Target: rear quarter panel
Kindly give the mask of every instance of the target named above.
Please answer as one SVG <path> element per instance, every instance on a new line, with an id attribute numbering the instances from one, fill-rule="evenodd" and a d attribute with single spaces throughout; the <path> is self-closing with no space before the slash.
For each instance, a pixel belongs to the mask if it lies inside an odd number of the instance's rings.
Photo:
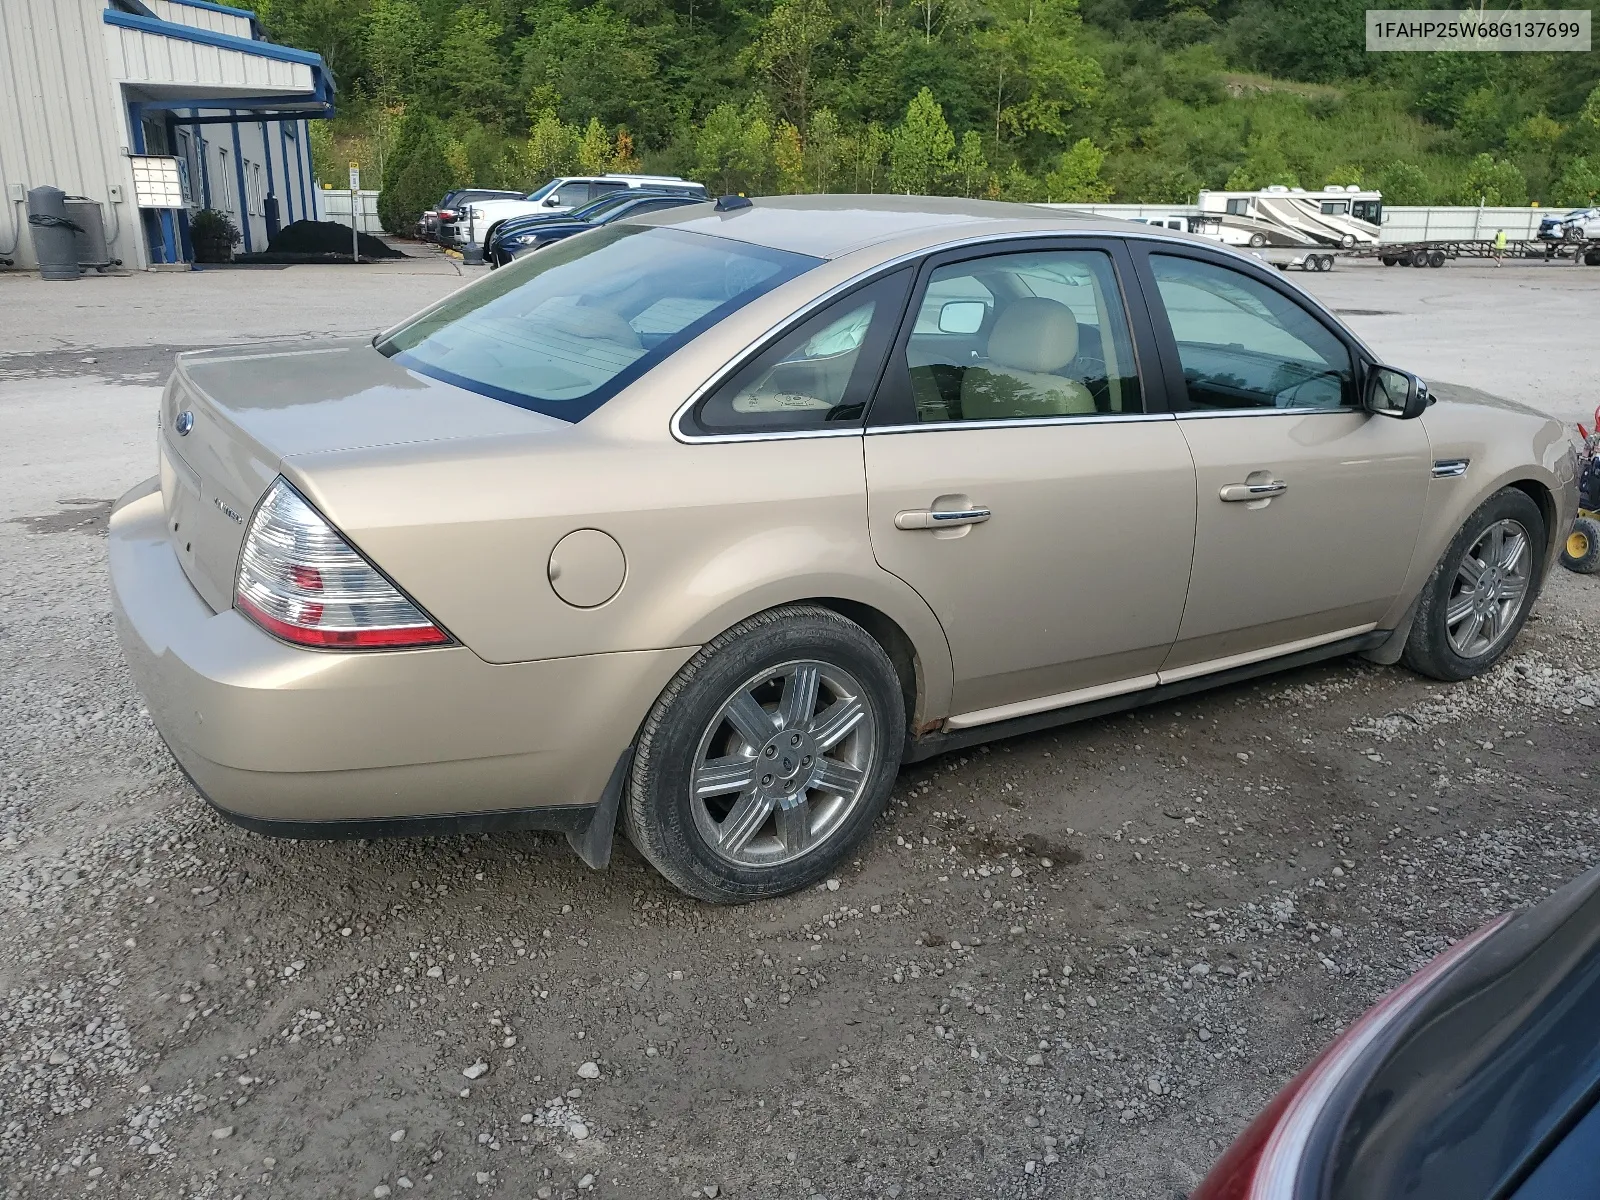
<path id="1" fill-rule="evenodd" d="M 666 436 L 664 423 L 657 438 L 618 440 L 578 426 L 558 443 L 513 438 L 454 445 L 446 457 L 438 446 L 333 453 L 285 461 L 285 472 L 336 526 L 464 644 L 491 664 L 621 651 L 696 646 L 755 612 L 806 598 L 838 598 L 872 606 L 894 619 L 916 647 L 921 709 L 942 716 L 949 697 L 949 652 L 937 620 L 911 589 L 876 565 L 868 536 L 860 437 L 684 445 Z M 625 579 L 615 597 L 593 608 L 575 608 L 558 597 L 548 576 L 551 554 L 562 537 L 581 529 L 601 529 L 623 547 Z"/>

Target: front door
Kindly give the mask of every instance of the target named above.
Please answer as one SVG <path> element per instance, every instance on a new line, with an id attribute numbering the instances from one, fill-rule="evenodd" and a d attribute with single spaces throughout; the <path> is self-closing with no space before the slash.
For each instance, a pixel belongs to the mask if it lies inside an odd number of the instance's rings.
<path id="1" fill-rule="evenodd" d="M 1147 254 L 1157 331 L 1183 378 L 1169 381 L 1178 398 L 1178 424 L 1196 464 L 1196 542 L 1193 571 L 1178 641 L 1162 671 L 1163 681 L 1370 631 L 1393 604 L 1410 569 L 1432 462 L 1423 423 L 1368 414 L 1357 405 L 1360 363 L 1350 342 L 1299 299 L 1273 282 L 1206 258 L 1176 251 Z"/>
<path id="2" fill-rule="evenodd" d="M 1139 361 L 1155 351 L 1139 344 L 1120 282 L 1130 268 L 1119 245 L 1060 240 L 999 252 L 992 246 L 925 265 L 910 317 L 888 364 L 864 437 L 870 534 L 877 561 L 919 591 L 943 625 L 952 653 L 954 680 L 951 727 L 976 725 L 1150 686 L 1178 631 L 1190 566 L 1195 506 L 1192 461 L 1176 420 L 1153 409 Z"/>

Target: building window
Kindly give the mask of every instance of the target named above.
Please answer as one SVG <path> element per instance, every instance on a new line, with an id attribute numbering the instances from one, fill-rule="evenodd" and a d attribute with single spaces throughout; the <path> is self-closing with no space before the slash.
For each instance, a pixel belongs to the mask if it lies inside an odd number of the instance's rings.
<path id="1" fill-rule="evenodd" d="M 218 147 L 219 171 L 218 187 L 219 207 L 223 212 L 232 213 L 236 211 L 232 190 L 233 178 L 230 169 L 229 152 L 226 148 Z"/>

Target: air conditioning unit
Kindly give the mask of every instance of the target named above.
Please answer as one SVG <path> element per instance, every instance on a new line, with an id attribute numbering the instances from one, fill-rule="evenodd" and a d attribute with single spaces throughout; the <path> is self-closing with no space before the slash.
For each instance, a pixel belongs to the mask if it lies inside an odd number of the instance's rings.
<path id="1" fill-rule="evenodd" d="M 74 232 L 74 243 L 79 267 L 87 269 L 103 270 L 119 263 L 111 258 L 105 236 L 102 218 L 102 207 L 99 202 L 81 197 L 69 197 L 65 201 L 67 215 L 80 229 Z"/>

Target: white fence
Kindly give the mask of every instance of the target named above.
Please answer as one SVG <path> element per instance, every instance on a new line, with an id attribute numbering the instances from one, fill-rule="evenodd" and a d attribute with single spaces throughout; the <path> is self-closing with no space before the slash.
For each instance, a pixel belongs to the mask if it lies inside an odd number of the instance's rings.
<path id="1" fill-rule="evenodd" d="M 1380 242 L 1395 242 L 1493 239 L 1502 229 L 1509 239 L 1528 239 L 1536 237 L 1540 221 L 1553 210 L 1529 207 L 1484 207 L 1397 206 L 1384 208 Z"/>
<path id="2" fill-rule="evenodd" d="M 1492 240 L 1502 229 L 1511 240 L 1535 238 L 1541 220 L 1552 212 L 1563 213 L 1567 210 L 1529 207 L 1408 206 L 1385 206 L 1380 241 L 1384 243 L 1399 243 L 1429 240 Z M 1110 204 L 1053 204 L 1046 207 L 1069 209 L 1122 219 L 1196 215 L 1200 211 L 1197 205 L 1185 204 L 1160 205 Z"/>
<path id="3" fill-rule="evenodd" d="M 323 220 L 347 225 L 351 224 L 352 195 L 349 191 L 323 188 L 320 194 L 320 207 Z M 359 202 L 357 210 L 358 228 L 360 232 L 376 235 L 384 233 L 377 212 L 378 190 L 363 190 L 356 194 Z"/>

